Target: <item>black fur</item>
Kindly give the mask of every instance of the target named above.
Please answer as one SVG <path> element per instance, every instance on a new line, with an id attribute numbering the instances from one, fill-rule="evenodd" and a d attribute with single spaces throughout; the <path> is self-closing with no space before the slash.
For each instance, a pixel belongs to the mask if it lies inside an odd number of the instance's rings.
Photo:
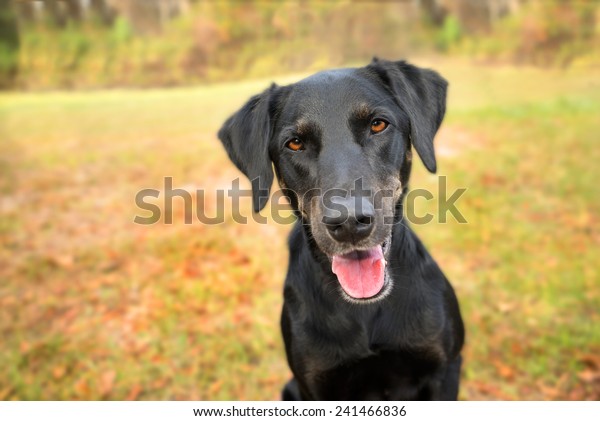
<path id="1" fill-rule="evenodd" d="M 374 59 L 370 66 L 322 72 L 295 84 L 283 87 L 273 86 L 253 98 L 224 124 L 219 135 L 231 159 L 253 181 L 253 201 L 255 212 L 263 208 L 273 179 L 272 165 L 299 218 L 289 238 L 290 260 L 285 286 L 281 324 L 288 362 L 295 377 L 283 389 L 283 399 L 350 400 L 372 399 L 401 400 L 413 399 L 452 400 L 457 399 L 464 331 L 457 300 L 450 284 L 422 244 L 402 218 L 402 202 L 409 178 L 413 145 L 429 172 L 436 172 L 433 139 L 444 117 L 447 82 L 434 71 L 421 69 L 407 63 Z M 360 199 L 374 204 L 373 193 L 384 189 L 394 192 L 388 203 L 377 208 L 372 218 L 372 233 L 358 241 L 337 241 L 322 221 L 328 208 L 310 201 L 312 188 L 349 190 L 359 177 L 368 191 Z M 331 268 L 332 256 L 382 245 L 387 261 L 385 290 L 371 299 L 353 299 L 344 292 Z M 290 138 L 300 139 L 305 148 L 295 153 L 285 146 Z M 383 132 L 375 133 L 369 129 L 376 119 L 384 119 L 389 124 Z M 350 218 L 358 213 L 350 203 Z"/>

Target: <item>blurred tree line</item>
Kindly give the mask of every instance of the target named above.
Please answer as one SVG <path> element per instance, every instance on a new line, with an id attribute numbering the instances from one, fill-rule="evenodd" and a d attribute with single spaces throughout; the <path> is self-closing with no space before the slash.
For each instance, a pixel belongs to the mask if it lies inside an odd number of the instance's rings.
<path id="1" fill-rule="evenodd" d="M 596 61 L 600 52 L 598 22 L 600 6 L 598 1 L 538 0 L 404 0 L 393 2 L 291 0 L 286 1 L 126 0 L 0 0 L 0 87 L 25 89 L 172 85 L 263 76 L 292 71 L 302 71 L 370 59 L 374 54 L 394 58 L 416 53 L 436 51 L 448 54 L 466 54 L 479 59 L 548 65 L 566 65 L 576 61 Z"/>

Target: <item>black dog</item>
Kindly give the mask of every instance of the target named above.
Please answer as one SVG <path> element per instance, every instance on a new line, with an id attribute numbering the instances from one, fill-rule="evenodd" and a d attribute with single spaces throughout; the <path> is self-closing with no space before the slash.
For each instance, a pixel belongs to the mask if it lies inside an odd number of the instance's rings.
<path id="1" fill-rule="evenodd" d="M 350 400 L 374 399 L 397 400 L 419 399 L 452 400 L 457 399 L 464 330 L 458 304 L 452 287 L 420 241 L 404 223 L 402 205 L 409 179 L 413 145 L 429 172 L 436 172 L 433 139 L 444 117 L 447 82 L 434 71 L 421 69 L 402 61 L 394 62 L 375 59 L 366 67 L 322 72 L 284 88 L 275 85 L 253 98 L 224 124 L 218 134 L 232 160 L 252 181 L 254 210 L 258 212 L 265 206 L 275 173 L 298 218 L 289 239 L 290 257 L 281 323 L 288 361 L 294 377 L 283 390 L 283 399 Z"/>

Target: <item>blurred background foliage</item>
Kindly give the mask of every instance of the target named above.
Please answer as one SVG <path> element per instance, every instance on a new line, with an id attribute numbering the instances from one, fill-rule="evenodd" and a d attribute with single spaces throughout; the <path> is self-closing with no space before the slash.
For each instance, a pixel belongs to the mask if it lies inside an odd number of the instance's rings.
<path id="1" fill-rule="evenodd" d="M 413 227 L 456 288 L 467 330 L 460 399 L 600 400 L 600 201 L 598 197 L 600 112 L 600 1 L 514 0 L 296 1 L 92 0 L 0 0 L 0 159 L 0 399 L 116 399 L 279 399 L 281 387 L 290 378 L 279 328 L 282 291 L 288 257 L 286 241 L 289 225 L 233 222 L 231 201 L 219 204 L 217 189 L 230 189 L 235 178 L 250 186 L 229 160 L 216 135 L 221 124 L 251 96 L 267 88 L 271 81 L 286 85 L 322 68 L 366 64 L 374 54 L 438 70 L 449 82 L 447 115 L 435 141 L 439 174 L 447 176 L 449 194 L 459 188 L 469 188 L 456 204 L 469 224 L 435 222 Z M 225 215 L 223 225 L 185 224 L 183 200 L 165 201 L 165 177 L 172 177 L 175 188 L 206 195 L 193 201 L 193 210 L 208 216 Z M 149 216 L 135 205 L 136 194 L 145 188 L 159 189 L 162 219 L 153 225 L 134 225 L 134 216 Z M 410 188 L 423 188 L 439 196 L 438 176 L 429 174 L 416 159 Z M 416 214 L 440 214 L 435 201 L 418 202 Z M 242 200 L 240 212 L 250 216 L 250 200 Z M 173 225 L 163 217 L 172 210 Z"/>
<path id="2" fill-rule="evenodd" d="M 317 69 L 370 59 L 374 55 L 397 57 L 418 53 L 464 54 L 483 61 L 556 66 L 597 61 L 600 54 L 599 3 L 595 1 L 537 0 L 408 0 L 393 2 L 338 1 L 272 1 L 132 0 L 0 0 L 0 84 L 6 88 L 28 89 L 83 88 L 126 86 L 167 86 L 255 77 Z"/>

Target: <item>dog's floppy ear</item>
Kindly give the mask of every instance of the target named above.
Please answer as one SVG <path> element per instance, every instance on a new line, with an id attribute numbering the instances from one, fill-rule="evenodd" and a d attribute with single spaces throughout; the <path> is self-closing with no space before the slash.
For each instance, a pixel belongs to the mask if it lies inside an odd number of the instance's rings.
<path id="1" fill-rule="evenodd" d="M 412 143 L 427 169 L 432 173 L 436 173 L 436 161 L 433 144 L 434 137 L 444 117 L 446 104 L 447 81 L 433 70 L 419 68 L 403 61 L 393 62 L 374 58 L 372 63 L 368 67 L 376 72 L 392 91 L 400 105 L 410 118 Z"/>
<path id="2" fill-rule="evenodd" d="M 270 88 L 266 90 L 261 94 L 254 96 L 237 112 L 228 119 L 217 133 L 232 162 L 252 181 L 253 203 L 254 212 L 258 212 L 263 209 L 268 200 L 270 190 L 274 177 L 269 151 L 269 141 L 271 136 L 272 124 L 270 112 L 270 99 L 272 94 L 278 87 L 273 83 Z"/>

